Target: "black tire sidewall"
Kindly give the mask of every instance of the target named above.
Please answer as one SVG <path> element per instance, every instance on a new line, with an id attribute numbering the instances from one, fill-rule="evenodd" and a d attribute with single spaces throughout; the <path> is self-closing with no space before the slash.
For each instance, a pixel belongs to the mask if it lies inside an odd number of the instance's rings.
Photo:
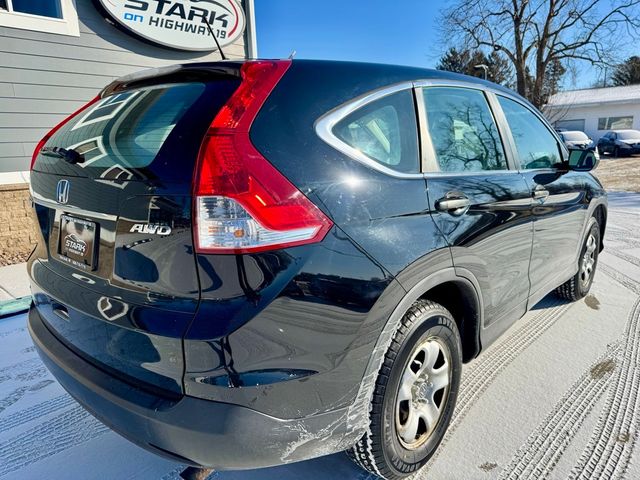
<path id="1" fill-rule="evenodd" d="M 386 387 L 382 413 L 383 417 L 381 434 L 385 459 L 388 465 L 393 467 L 400 476 L 413 472 L 423 466 L 433 454 L 442 440 L 451 420 L 455 406 L 459 387 L 462 364 L 462 359 L 460 339 L 455 322 L 448 311 L 442 308 L 438 310 L 432 310 L 412 329 L 402 344 L 393 365 Z M 397 438 L 395 422 L 395 402 L 400 382 L 410 355 L 417 344 L 426 339 L 436 335 L 449 349 L 451 355 L 452 375 L 449 396 L 442 416 L 435 430 L 425 444 L 415 450 L 409 450 L 402 446 Z"/>

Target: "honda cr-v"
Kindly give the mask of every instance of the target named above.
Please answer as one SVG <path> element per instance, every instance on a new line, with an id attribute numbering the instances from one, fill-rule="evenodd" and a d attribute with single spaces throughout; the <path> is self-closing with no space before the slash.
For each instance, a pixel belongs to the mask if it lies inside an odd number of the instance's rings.
<path id="1" fill-rule="evenodd" d="M 362 467 L 386 479 L 404 478 L 422 466 L 436 450 L 453 415 L 463 362 L 471 361 L 532 306 L 554 289 L 570 301 L 583 297 L 591 287 L 607 218 L 605 192 L 589 172 L 597 163 L 592 151 L 569 151 L 537 110 L 512 91 L 477 79 L 431 70 L 381 65 L 297 60 L 199 63 L 152 70 L 119 79 L 49 133 L 35 149 L 31 171 L 31 188 L 40 240 L 28 263 L 34 297 L 28 325 L 41 357 L 65 389 L 98 419 L 138 445 L 183 463 L 220 469 L 247 469 L 298 461 L 347 449 Z"/>

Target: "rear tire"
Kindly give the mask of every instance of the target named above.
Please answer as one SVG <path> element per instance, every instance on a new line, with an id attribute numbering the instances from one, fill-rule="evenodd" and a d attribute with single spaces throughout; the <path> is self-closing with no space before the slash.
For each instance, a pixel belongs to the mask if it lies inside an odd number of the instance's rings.
<path id="1" fill-rule="evenodd" d="M 578 272 L 569 280 L 556 289 L 557 294 L 561 297 L 570 301 L 576 301 L 586 296 L 592 284 L 596 269 L 600 247 L 600 230 L 599 225 L 596 219 L 592 217 L 589 224 L 586 237 L 583 243 L 578 261 Z"/>
<path id="2" fill-rule="evenodd" d="M 369 415 L 369 430 L 357 444 L 347 453 L 360 467 L 387 480 L 399 480 L 413 474 L 425 464 L 433 454 L 442 440 L 452 417 L 458 392 L 462 365 L 462 351 L 460 338 L 454 318 L 448 310 L 434 302 L 420 299 L 406 312 L 387 352 L 377 378 Z"/>

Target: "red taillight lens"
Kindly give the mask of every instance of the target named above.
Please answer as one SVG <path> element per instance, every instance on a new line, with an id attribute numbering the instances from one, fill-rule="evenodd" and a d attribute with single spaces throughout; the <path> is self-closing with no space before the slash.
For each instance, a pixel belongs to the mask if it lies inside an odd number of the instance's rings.
<path id="1" fill-rule="evenodd" d="M 39 142 L 36 147 L 33 153 L 30 168 L 32 171 L 37 157 L 40 152 L 49 139 L 63 126 L 73 118 L 89 107 L 95 103 L 100 100 L 100 96 L 98 95 L 86 104 L 66 118 L 61 122 L 50 130 Z"/>
<path id="2" fill-rule="evenodd" d="M 249 132 L 252 122 L 268 96 L 289 67 L 291 61 L 257 61 L 245 63 L 241 68 L 242 82 L 227 103 L 216 116 L 202 144 L 194 181 L 194 192 L 197 251 L 204 253 L 249 253 L 311 243 L 322 240 L 332 225 L 331 221 L 309 200 L 262 156 L 250 141 Z"/>

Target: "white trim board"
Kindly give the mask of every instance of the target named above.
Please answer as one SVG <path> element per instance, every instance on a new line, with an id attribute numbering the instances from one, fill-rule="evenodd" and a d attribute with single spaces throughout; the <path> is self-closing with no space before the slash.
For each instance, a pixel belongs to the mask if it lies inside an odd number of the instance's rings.
<path id="1" fill-rule="evenodd" d="M 0 185 L 19 184 L 28 184 L 30 180 L 30 171 L 20 171 L 18 172 L 0 172 Z"/>
<path id="2" fill-rule="evenodd" d="M 79 37 L 80 33 L 77 10 L 73 0 L 60 0 L 61 4 L 63 18 L 61 19 L 4 10 L 0 10 L 0 26 L 5 27 L 28 30 L 71 36 Z"/>

